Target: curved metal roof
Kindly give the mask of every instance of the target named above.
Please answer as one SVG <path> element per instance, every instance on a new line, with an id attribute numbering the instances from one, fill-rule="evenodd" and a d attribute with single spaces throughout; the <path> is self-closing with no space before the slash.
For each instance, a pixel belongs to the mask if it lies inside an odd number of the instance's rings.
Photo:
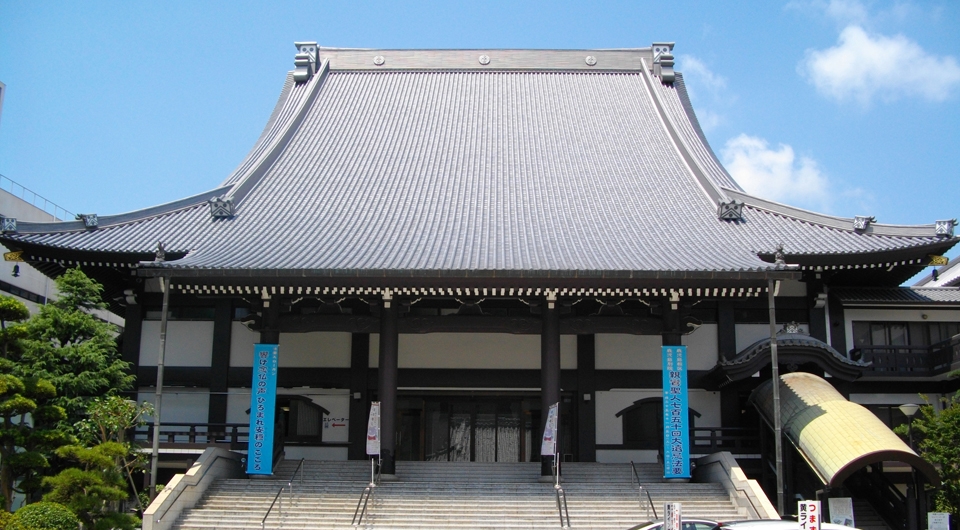
<path id="1" fill-rule="evenodd" d="M 938 485 L 940 481 L 936 468 L 918 455 L 870 411 L 860 405 L 848 401 L 825 380 L 809 373 L 790 373 L 780 377 L 781 420 L 783 432 L 810 465 L 825 485 L 838 487 L 855 472 L 870 464 L 885 461 L 897 461 L 907 463 L 922 473 L 931 484 Z M 773 422 L 773 381 L 763 382 L 752 394 L 750 400 L 769 424 Z"/>
<path id="2" fill-rule="evenodd" d="M 322 66 L 308 82 L 296 84 L 288 77 L 276 108 L 257 143 L 233 174 L 212 192 L 139 212 L 101 217 L 98 229 L 85 229 L 81 223 L 21 224 L 17 233 L 4 234 L 0 239 L 38 253 L 44 248 L 102 252 L 150 253 L 161 240 L 167 250 L 186 257 L 153 266 L 197 270 L 345 271 L 354 274 L 400 271 L 434 273 L 475 271 L 509 277 L 537 270 L 578 278 L 593 271 L 724 272 L 773 270 L 768 258 L 782 242 L 788 255 L 863 255 L 859 262 L 890 266 L 890 251 L 952 246 L 959 239 L 935 235 L 933 226 L 852 228 L 852 221 L 816 214 L 746 196 L 716 159 L 699 128 L 680 75 L 673 84 L 664 84 L 649 71 L 650 49 L 575 51 L 535 50 L 451 50 L 415 51 L 337 50 L 321 48 Z M 726 221 L 717 218 L 717 201 L 744 200 L 744 220 Z M 211 218 L 206 201 L 214 197 L 232 198 L 236 204 L 233 218 Z M 489 53 L 487 64 L 477 63 L 477 53 Z"/>

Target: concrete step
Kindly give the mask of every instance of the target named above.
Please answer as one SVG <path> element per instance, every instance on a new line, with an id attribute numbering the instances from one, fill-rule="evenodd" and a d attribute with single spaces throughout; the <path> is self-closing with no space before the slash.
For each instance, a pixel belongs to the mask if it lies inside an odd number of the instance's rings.
<path id="1" fill-rule="evenodd" d="M 555 529 L 559 523 L 554 486 L 539 482 L 539 463 L 502 464 L 495 463 L 402 462 L 397 465 L 398 482 L 382 482 L 368 506 L 362 527 L 407 529 L 486 528 Z M 284 490 L 281 504 L 267 519 L 266 528 L 305 529 L 345 528 L 350 525 L 361 493 L 369 480 L 369 462 L 326 462 L 304 461 L 302 482 L 298 475 L 292 491 Z M 563 466 L 564 485 L 572 527 L 579 529 L 623 529 L 652 518 L 649 508 L 640 505 L 636 483 L 629 464 L 599 464 L 571 463 Z M 265 512 L 281 487 L 285 488 L 298 462 L 283 462 L 271 478 L 219 480 L 194 508 L 183 512 L 175 527 L 184 529 L 259 528 Z M 659 515 L 665 502 L 681 502 L 687 516 L 735 519 L 746 517 L 731 502 L 725 490 L 719 484 L 689 484 L 666 482 L 659 477 L 659 466 L 640 466 L 637 472 L 648 479 L 644 484 Z"/>

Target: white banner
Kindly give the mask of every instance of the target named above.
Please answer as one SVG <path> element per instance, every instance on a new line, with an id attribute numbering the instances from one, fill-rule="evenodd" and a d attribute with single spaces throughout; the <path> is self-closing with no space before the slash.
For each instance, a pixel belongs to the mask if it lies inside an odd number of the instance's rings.
<path id="1" fill-rule="evenodd" d="M 820 530 L 821 520 L 822 515 L 820 501 L 807 500 L 798 502 L 798 520 L 800 530 Z"/>
<path id="2" fill-rule="evenodd" d="M 852 498 L 830 498 L 828 500 L 830 523 L 838 524 L 849 527 L 855 528 L 854 516 Z"/>
<path id="3" fill-rule="evenodd" d="M 540 454 L 543 456 L 552 456 L 556 455 L 556 444 L 558 417 L 558 409 L 559 403 L 550 406 L 546 424 L 544 430 Z"/>
<path id="4" fill-rule="evenodd" d="M 372 402 L 371 405 L 368 423 L 366 445 L 366 453 L 371 456 L 380 454 L 380 402 Z"/>

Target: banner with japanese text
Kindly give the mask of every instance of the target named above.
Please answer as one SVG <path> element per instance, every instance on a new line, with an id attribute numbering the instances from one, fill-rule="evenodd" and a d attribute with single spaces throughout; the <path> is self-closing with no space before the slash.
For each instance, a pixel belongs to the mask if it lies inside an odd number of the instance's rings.
<path id="1" fill-rule="evenodd" d="M 558 408 L 560 403 L 556 403 L 550 406 L 547 419 L 544 430 L 541 447 L 541 456 L 555 456 L 557 451 Z"/>
<path id="2" fill-rule="evenodd" d="M 250 423 L 247 462 L 247 474 L 272 474 L 274 433 L 279 347 L 275 344 L 255 344 L 251 393 Z"/>
<path id="3" fill-rule="evenodd" d="M 688 408 L 687 375 L 687 346 L 662 346 L 663 403 L 664 469 L 664 478 L 690 478 Z"/>

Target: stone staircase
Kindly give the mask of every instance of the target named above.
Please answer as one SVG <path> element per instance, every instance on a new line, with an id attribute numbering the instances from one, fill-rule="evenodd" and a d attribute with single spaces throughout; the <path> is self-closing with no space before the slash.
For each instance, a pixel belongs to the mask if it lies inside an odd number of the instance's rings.
<path id="1" fill-rule="evenodd" d="M 476 463 L 398 462 L 397 467 L 398 482 L 384 482 L 377 488 L 363 519 L 362 527 L 403 529 L 496 528 L 554 529 L 560 526 L 553 485 L 538 482 L 540 463 Z M 266 522 L 266 528 L 303 529 L 349 528 L 361 493 L 369 481 L 369 461 L 305 461 L 302 486 L 299 477 L 294 482 L 293 492 L 285 491 L 281 497 L 282 509 L 275 508 Z M 649 505 L 644 510 L 639 506 L 637 489 L 629 464 L 568 463 L 563 466 L 563 487 L 566 493 L 571 527 L 578 529 L 625 529 L 653 518 Z M 281 462 L 273 478 L 222 480 L 216 483 L 193 509 L 184 511 L 174 527 L 184 529 L 256 529 L 280 487 L 285 486 L 299 461 Z M 746 518 L 746 514 L 738 511 L 721 485 L 665 482 L 661 477 L 659 465 L 638 465 L 638 472 L 659 516 L 665 502 L 682 502 L 684 516 L 726 520 Z"/>

